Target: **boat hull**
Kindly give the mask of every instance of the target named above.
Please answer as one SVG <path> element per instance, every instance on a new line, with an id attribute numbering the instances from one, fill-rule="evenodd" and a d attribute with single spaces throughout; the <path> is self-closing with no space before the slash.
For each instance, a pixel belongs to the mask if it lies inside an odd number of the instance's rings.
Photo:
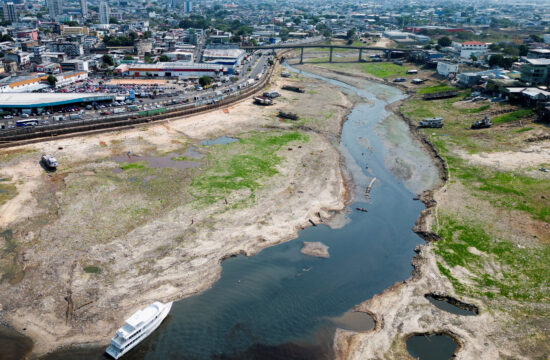
<path id="1" fill-rule="evenodd" d="M 140 336 L 135 339 L 131 344 L 125 346 L 125 348 L 121 351 L 112 345 L 112 344 L 107 347 L 106 352 L 108 355 L 114 359 L 119 359 L 140 343 L 158 328 L 163 321 L 169 313 L 171 309 L 173 303 L 171 301 L 170 303 L 166 303 L 164 307 L 158 317 L 149 325 L 145 329 Z"/>

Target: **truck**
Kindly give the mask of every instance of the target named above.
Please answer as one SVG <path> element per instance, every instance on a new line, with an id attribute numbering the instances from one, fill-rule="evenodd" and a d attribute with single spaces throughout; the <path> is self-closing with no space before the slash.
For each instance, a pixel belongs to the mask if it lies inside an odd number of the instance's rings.
<path id="1" fill-rule="evenodd" d="M 254 79 L 249 79 L 246 81 L 246 85 L 249 86 L 253 85 L 255 81 Z"/>
<path id="2" fill-rule="evenodd" d="M 443 118 L 439 117 L 437 118 L 425 118 L 420 121 L 419 124 L 420 127 L 429 128 L 442 128 L 443 126 Z"/>
<path id="3" fill-rule="evenodd" d="M 129 105 L 127 108 L 128 111 L 137 111 L 138 109 L 137 105 Z"/>
<path id="4" fill-rule="evenodd" d="M 126 111 L 122 108 L 116 108 L 112 110 L 113 115 L 114 114 L 118 114 L 123 113 Z"/>
<path id="5" fill-rule="evenodd" d="M 300 93 L 305 93 L 305 90 L 301 87 L 290 85 L 283 85 L 282 88 L 284 90 L 292 91 Z"/>
<path id="6" fill-rule="evenodd" d="M 65 118 L 65 116 L 61 115 L 54 115 L 53 118 L 54 121 L 63 121 L 67 120 Z"/>
<path id="7" fill-rule="evenodd" d="M 272 105 L 273 103 L 272 99 L 267 97 L 261 96 L 257 96 L 252 99 L 254 99 L 254 103 L 260 105 Z"/>
<path id="8" fill-rule="evenodd" d="M 83 118 L 81 114 L 70 114 L 69 117 L 70 120 L 78 120 Z"/>

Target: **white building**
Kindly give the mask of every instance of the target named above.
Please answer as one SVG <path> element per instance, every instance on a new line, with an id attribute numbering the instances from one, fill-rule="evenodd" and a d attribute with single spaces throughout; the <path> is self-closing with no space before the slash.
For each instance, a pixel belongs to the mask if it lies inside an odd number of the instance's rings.
<path id="1" fill-rule="evenodd" d="M 222 65 L 229 68 L 233 68 L 241 64 L 246 54 L 244 50 L 236 48 L 222 49 L 218 49 L 214 48 L 208 49 L 208 48 L 203 51 L 203 61 L 205 62 Z"/>
<path id="2" fill-rule="evenodd" d="M 47 0 L 47 4 L 49 13 L 49 16 L 53 19 L 55 19 L 63 13 L 63 4 L 62 0 Z"/>
<path id="3" fill-rule="evenodd" d="M 437 64 L 437 73 L 440 75 L 447 77 L 449 74 L 454 73 L 458 73 L 459 64 L 454 64 L 441 61 L 440 60 Z"/>
<path id="4" fill-rule="evenodd" d="M 226 70 L 223 65 L 212 64 L 194 63 L 195 64 L 176 62 L 161 62 L 154 64 L 148 64 L 144 63 L 134 64 L 128 64 L 126 68 L 121 69 L 121 75 L 125 76 L 142 77 L 148 76 L 159 77 L 193 78 L 197 78 L 204 76 L 216 77 L 220 75 L 223 75 Z"/>
<path id="5" fill-rule="evenodd" d="M 546 34 L 542 35 L 542 36 L 544 43 L 550 43 L 550 34 Z"/>
<path id="6" fill-rule="evenodd" d="M 477 41 L 468 41 L 463 43 L 453 43 L 453 45 L 460 53 L 461 58 L 469 59 L 473 55 L 477 57 L 484 55 L 488 53 L 488 45 L 485 43 Z"/>
<path id="7" fill-rule="evenodd" d="M 100 24 L 109 24 L 110 14 L 110 9 L 106 1 L 101 1 L 99 7 L 99 12 Z"/>

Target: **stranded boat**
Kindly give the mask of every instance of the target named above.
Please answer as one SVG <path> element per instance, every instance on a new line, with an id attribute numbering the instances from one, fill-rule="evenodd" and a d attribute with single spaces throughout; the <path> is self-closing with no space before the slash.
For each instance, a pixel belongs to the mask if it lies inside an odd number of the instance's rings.
<path id="1" fill-rule="evenodd" d="M 41 160 L 44 165 L 45 166 L 51 169 L 53 169 L 57 168 L 58 164 L 57 160 L 56 159 L 53 155 L 42 155 Z"/>
<path id="2" fill-rule="evenodd" d="M 123 326 L 116 331 L 116 336 L 111 339 L 111 344 L 106 348 L 106 353 L 115 359 L 118 359 L 137 345 L 148 336 L 159 326 L 170 311 L 173 302 L 165 304 L 158 302 L 154 303 L 138 311 L 128 318 Z"/>

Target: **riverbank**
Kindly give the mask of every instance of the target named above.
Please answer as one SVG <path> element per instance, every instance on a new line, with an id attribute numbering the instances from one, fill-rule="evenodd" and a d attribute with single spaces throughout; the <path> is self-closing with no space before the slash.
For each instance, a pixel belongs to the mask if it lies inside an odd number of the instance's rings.
<path id="1" fill-rule="evenodd" d="M 457 343 L 456 357 L 460 359 L 537 358 L 547 353 L 548 299 L 544 289 L 545 277 L 536 269 L 545 267 L 550 233 L 546 216 L 547 198 L 540 193 L 548 193 L 548 183 L 536 169 L 548 162 L 542 149 L 547 148 L 544 139 L 548 129 L 526 121 L 501 125 L 477 135 L 464 130 L 470 120 L 469 114 L 480 117 L 493 111 L 492 106 L 482 106 L 480 111 L 464 110 L 459 98 L 425 103 L 413 91 L 410 98 L 399 105 L 401 114 L 409 125 L 414 125 L 413 116 L 439 116 L 445 111 L 446 126 L 442 129 L 429 129 L 418 134 L 441 162 L 441 169 L 448 168 L 449 178 L 444 186 L 423 198 L 427 207 L 414 230 L 429 242 L 417 248 L 418 254 L 413 261 L 413 276 L 405 282 L 397 284 L 357 306 L 357 310 L 372 314 L 376 324 L 374 331 L 361 333 L 338 330 L 334 345 L 337 356 L 344 359 L 410 358 L 405 345 L 406 339 L 415 334 L 448 333 Z M 435 308 L 424 295 L 438 293 L 479 307 L 480 315 L 465 317 Z M 342 81 L 357 84 L 358 74 L 343 75 L 342 71 L 335 72 L 322 65 L 305 65 L 310 72 L 321 71 L 324 76 L 335 77 Z M 513 161 L 527 157 L 530 165 L 514 166 Z M 525 262 L 526 256 L 534 262 Z"/>
<path id="2" fill-rule="evenodd" d="M 307 94 L 282 93 L 273 107 L 258 107 L 247 101 L 206 114 L 120 132 L 38 143 L 0 152 L 0 178 L 8 179 L 2 185 L 15 187 L 0 208 L 2 249 L 0 293 L 0 320 L 35 340 L 33 354 L 43 354 L 59 347 L 85 343 L 104 345 L 130 313 L 153 301 L 172 301 L 205 291 L 220 277 L 222 259 L 241 253 L 252 255 L 265 248 L 296 237 L 297 231 L 314 223 L 329 223 L 334 213 L 343 209 L 347 194 L 340 166 L 340 155 L 335 147 L 343 121 L 352 104 L 345 95 L 318 81 L 296 77 L 290 80 L 308 88 Z M 55 153 L 61 165 L 55 173 L 47 173 L 37 164 L 41 153 Z M 200 140 L 217 138 L 223 134 L 239 140 L 214 146 L 200 145 Z M 304 121 L 280 121 L 276 115 L 279 110 L 297 112 Z M 270 89 L 280 90 L 281 80 L 275 79 Z"/>

